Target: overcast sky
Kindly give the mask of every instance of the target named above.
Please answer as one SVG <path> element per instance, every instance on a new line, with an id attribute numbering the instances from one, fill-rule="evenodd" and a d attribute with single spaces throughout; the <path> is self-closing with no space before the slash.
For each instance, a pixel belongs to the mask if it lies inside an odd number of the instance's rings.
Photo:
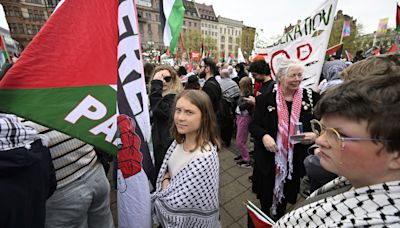
<path id="1" fill-rule="evenodd" d="M 195 0 L 199 3 L 204 3 L 208 5 L 212 4 L 217 17 L 220 16 L 243 21 L 244 25 L 263 29 L 268 38 L 274 36 L 282 34 L 284 27 L 297 22 L 297 20 L 306 18 L 320 5 L 325 1 L 323 0 L 236 0 Z M 344 14 L 351 16 L 364 26 L 364 33 L 370 33 L 378 29 L 379 19 L 389 17 L 389 22 L 388 27 L 393 28 L 396 24 L 396 0 L 338 0 L 337 10 L 342 10 Z"/>
<path id="2" fill-rule="evenodd" d="M 9 30 L 8 24 L 7 24 L 4 12 L 3 6 L 0 3 L 0 27 L 4 28 L 8 30 Z"/>

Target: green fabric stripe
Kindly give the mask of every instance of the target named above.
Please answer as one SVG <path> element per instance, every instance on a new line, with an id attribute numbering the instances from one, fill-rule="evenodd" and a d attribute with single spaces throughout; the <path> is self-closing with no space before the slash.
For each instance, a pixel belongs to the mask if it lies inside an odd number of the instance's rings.
<path id="1" fill-rule="evenodd" d="M 42 89 L 28 89 L 10 90 L 0 89 L 0 112 L 14 113 L 19 116 L 58 130 L 87 142 L 95 146 L 108 153 L 116 155 L 117 149 L 114 145 L 104 140 L 106 135 L 102 133 L 96 136 L 89 132 L 89 130 L 108 119 L 115 114 L 116 106 L 116 91 L 109 86 L 88 86 L 86 87 L 74 87 Z M 80 118 L 75 124 L 68 123 L 64 118 L 89 94 L 107 107 L 107 114 L 99 120 L 90 120 L 84 117 Z"/>
<path id="2" fill-rule="evenodd" d="M 175 0 L 171 11 L 167 21 L 171 31 L 172 38 L 170 44 L 170 49 L 171 53 L 176 53 L 175 49 L 177 41 L 178 41 L 183 21 L 185 9 L 183 5 L 183 1 L 181 0 Z"/>

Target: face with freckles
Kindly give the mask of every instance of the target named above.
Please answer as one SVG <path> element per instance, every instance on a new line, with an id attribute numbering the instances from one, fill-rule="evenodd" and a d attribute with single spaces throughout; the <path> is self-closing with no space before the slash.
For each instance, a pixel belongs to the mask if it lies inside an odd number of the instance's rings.
<path id="1" fill-rule="evenodd" d="M 174 118 L 174 122 L 178 133 L 186 135 L 195 134 L 196 134 L 200 127 L 201 121 L 202 116 L 201 111 L 198 107 L 191 103 L 187 98 L 183 97 L 181 97 L 176 103 Z"/>
<path id="2" fill-rule="evenodd" d="M 363 141 L 341 140 L 334 134 L 328 130 L 316 139 L 316 143 L 320 148 L 320 162 L 323 167 L 329 171 L 345 177 L 356 187 L 365 186 L 384 182 L 389 169 L 390 159 L 394 155 L 386 151 L 381 143 L 368 140 Z M 368 124 L 366 120 L 356 121 L 336 115 L 326 115 L 321 120 L 321 124 L 325 130 L 332 128 L 343 138 L 372 138 L 367 129 Z"/>

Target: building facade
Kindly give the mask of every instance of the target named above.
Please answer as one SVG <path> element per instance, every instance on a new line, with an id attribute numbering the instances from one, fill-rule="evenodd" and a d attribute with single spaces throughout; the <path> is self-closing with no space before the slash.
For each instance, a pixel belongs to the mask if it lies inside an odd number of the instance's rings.
<path id="1" fill-rule="evenodd" d="M 212 51 L 217 52 L 218 48 L 217 44 L 219 36 L 219 32 L 218 25 L 219 27 L 218 19 L 216 16 L 212 5 L 209 5 L 196 3 L 196 6 L 200 16 L 201 24 L 200 28 L 201 30 L 201 37 L 203 41 L 204 47 L 206 52 Z"/>
<path id="2" fill-rule="evenodd" d="M 217 44 L 220 52 L 226 60 L 230 54 L 233 58 L 237 58 L 237 52 L 239 47 L 241 47 L 242 31 L 243 25 L 243 21 L 239 21 L 231 19 L 218 16 L 219 25 L 218 28 L 219 38 Z"/>
<path id="3" fill-rule="evenodd" d="M 184 3 L 185 11 L 183 23 L 182 28 L 182 33 L 189 33 L 193 31 L 201 31 L 200 27 L 201 23 L 198 11 L 197 12 L 196 4 L 192 1 L 184 0 L 183 3 Z"/>
<path id="4" fill-rule="evenodd" d="M 0 2 L 3 6 L 10 30 L 11 37 L 18 42 L 21 46 L 21 48 L 25 48 L 37 33 L 54 10 L 56 6 L 60 0 L 1 0 Z"/>
<path id="5" fill-rule="evenodd" d="M 163 36 L 162 38 L 163 28 L 161 27 L 160 16 L 160 6 L 158 0 L 141 0 L 137 2 L 137 10 L 139 26 L 141 45 L 143 50 L 152 49 L 164 50 Z"/>

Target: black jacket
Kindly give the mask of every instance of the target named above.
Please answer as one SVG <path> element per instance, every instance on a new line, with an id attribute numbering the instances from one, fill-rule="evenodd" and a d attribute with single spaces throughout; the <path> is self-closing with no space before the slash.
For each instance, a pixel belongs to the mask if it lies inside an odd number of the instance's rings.
<path id="1" fill-rule="evenodd" d="M 30 145 L 32 146 L 29 150 L 24 147 L 4 151 L 0 151 L 0 227 L 17 227 L 21 228 L 30 227 L 44 227 L 45 217 L 45 201 L 52 195 L 56 188 L 56 180 L 54 168 L 48 148 L 43 146 L 39 139 Z"/>
<path id="2" fill-rule="evenodd" d="M 216 77 L 211 77 L 205 82 L 203 87 L 202 90 L 206 93 L 207 93 L 212 103 L 214 111 L 217 114 L 219 110 L 219 106 L 222 94 L 222 91 L 220 86 L 218 82 L 215 78 Z"/>
<path id="3" fill-rule="evenodd" d="M 176 94 L 169 94 L 162 97 L 162 81 L 158 80 L 152 80 L 151 83 L 150 104 L 152 116 L 152 135 L 154 152 L 155 166 L 157 174 L 161 166 L 166 152 L 173 140 L 170 133 L 170 129 L 172 125 L 173 110 L 173 106 L 175 101 Z"/>
<path id="4" fill-rule="evenodd" d="M 250 125 L 250 132 L 255 139 L 254 146 L 254 157 L 255 161 L 254 168 L 254 172 L 258 174 L 259 173 L 264 176 L 269 180 L 273 187 L 275 175 L 275 153 L 269 151 L 263 146 L 262 138 L 266 133 L 276 140 L 278 128 L 278 120 L 276 98 L 276 93 L 274 89 L 271 93 L 264 94 L 256 97 L 256 104 L 253 117 L 253 121 Z M 303 161 L 307 155 L 308 145 L 296 144 L 294 147 L 293 168 L 293 172 L 292 176 L 295 183 L 288 194 L 295 197 L 299 190 L 298 185 L 300 177 L 305 176 L 305 171 Z M 311 127 L 310 120 L 314 118 L 309 97 L 305 89 L 304 88 L 303 93 L 302 104 L 299 121 L 303 123 L 303 128 L 304 132 L 312 132 Z M 312 103 L 314 108 L 319 99 L 319 94 L 312 92 L 309 90 L 312 96 Z"/>

